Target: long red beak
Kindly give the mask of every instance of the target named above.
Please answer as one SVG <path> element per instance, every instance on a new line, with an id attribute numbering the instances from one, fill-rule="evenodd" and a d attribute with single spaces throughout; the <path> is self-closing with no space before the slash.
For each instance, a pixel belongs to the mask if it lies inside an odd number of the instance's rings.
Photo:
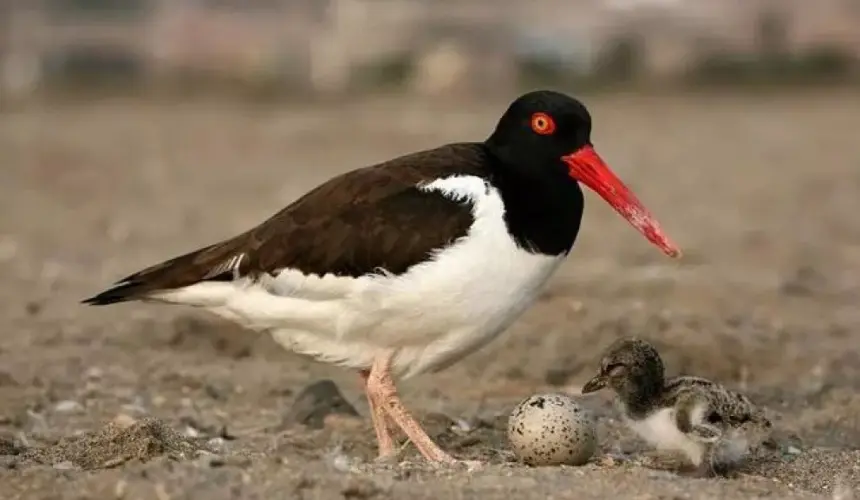
<path id="1" fill-rule="evenodd" d="M 569 167 L 569 175 L 574 179 L 584 184 L 597 193 L 634 227 L 638 230 L 650 241 L 671 257 L 681 257 L 681 251 L 664 233 L 655 219 L 623 182 L 614 174 L 592 146 L 587 145 L 577 151 L 561 158 Z"/>

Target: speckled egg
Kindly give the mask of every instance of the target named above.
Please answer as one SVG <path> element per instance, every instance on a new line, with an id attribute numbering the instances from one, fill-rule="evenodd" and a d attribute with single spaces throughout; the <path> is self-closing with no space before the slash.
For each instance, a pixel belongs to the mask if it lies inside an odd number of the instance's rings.
<path id="1" fill-rule="evenodd" d="M 508 439 L 512 449 L 519 460 L 528 465 L 539 466 L 564 465 L 582 465 L 592 457 L 597 447 L 596 426 L 593 416 L 572 398 L 561 394 L 539 394 L 530 397 L 523 401 L 513 410 L 508 422 Z"/>

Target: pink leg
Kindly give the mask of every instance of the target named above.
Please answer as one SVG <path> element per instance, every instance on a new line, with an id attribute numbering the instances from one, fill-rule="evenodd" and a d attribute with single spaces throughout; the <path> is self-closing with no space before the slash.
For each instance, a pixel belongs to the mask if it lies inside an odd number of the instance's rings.
<path id="1" fill-rule="evenodd" d="M 405 407 L 399 397 L 391 375 L 391 356 L 387 355 L 378 358 L 373 364 L 367 379 L 367 390 L 371 398 L 375 400 L 395 423 L 402 429 L 409 439 L 426 459 L 431 462 L 452 464 L 458 462 L 439 447 L 427 434 Z"/>
<path id="2" fill-rule="evenodd" d="M 371 412 L 372 421 L 376 435 L 378 447 L 379 458 L 384 458 L 395 454 L 395 443 L 389 431 L 386 412 L 381 402 L 377 400 L 375 393 L 371 391 L 369 383 L 370 375 L 370 371 L 364 369 L 360 374 L 363 380 L 365 391 Z"/>

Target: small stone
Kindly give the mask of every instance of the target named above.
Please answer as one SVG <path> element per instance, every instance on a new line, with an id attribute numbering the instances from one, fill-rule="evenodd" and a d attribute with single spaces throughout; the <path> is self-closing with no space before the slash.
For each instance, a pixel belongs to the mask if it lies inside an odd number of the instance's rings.
<path id="1" fill-rule="evenodd" d="M 121 413 L 114 417 L 113 424 L 122 429 L 129 428 L 134 425 L 137 421 L 136 419 L 124 413 Z"/>
<path id="2" fill-rule="evenodd" d="M 23 451 L 22 447 L 18 446 L 15 442 L 10 439 L 7 439 L 0 436 L 0 455 L 19 455 Z"/>
<path id="3" fill-rule="evenodd" d="M 167 398 L 161 395 L 152 396 L 151 403 L 153 406 L 158 408 L 163 406 L 166 402 Z"/>
<path id="4" fill-rule="evenodd" d="M 26 304 L 25 309 L 28 315 L 32 316 L 36 316 L 41 312 L 43 308 L 43 303 L 36 301 L 31 301 Z"/>
<path id="5" fill-rule="evenodd" d="M 213 399 L 218 401 L 222 401 L 227 398 L 226 391 L 220 388 L 210 384 L 206 384 L 204 387 L 204 391 L 206 395 Z"/>
<path id="6" fill-rule="evenodd" d="M 78 468 L 70 461 L 61 461 L 63 462 L 58 462 L 53 464 L 53 468 L 57 470 L 72 470 Z"/>
<path id="7" fill-rule="evenodd" d="M 100 468 L 105 469 L 109 469 L 117 467 L 127 462 L 129 458 L 121 456 L 122 457 L 116 457 L 108 460 L 100 465 Z"/>
<path id="8" fill-rule="evenodd" d="M 374 498 L 380 495 L 383 491 L 379 486 L 369 479 L 360 478 L 362 479 L 351 479 L 349 483 L 341 490 L 341 494 L 342 498 L 352 500 L 362 500 Z"/>
<path id="9" fill-rule="evenodd" d="M 326 379 L 314 383 L 304 388 L 297 396 L 290 411 L 284 418 L 284 424 L 298 423 L 313 428 L 324 428 L 326 417 L 333 414 L 353 416 L 359 415 L 353 406 L 344 398 L 336 384 L 332 380 Z"/>
<path id="10" fill-rule="evenodd" d="M 139 416 L 146 415 L 148 412 L 145 406 L 145 402 L 143 398 L 139 396 L 135 396 L 132 401 L 132 402 L 122 405 L 122 410 L 126 413 Z"/>
<path id="11" fill-rule="evenodd" d="M 333 469 L 339 472 L 348 472 L 353 469 L 354 464 L 353 460 L 345 454 L 340 446 L 338 446 L 326 454 L 325 460 Z"/>
<path id="12" fill-rule="evenodd" d="M 188 437 L 192 438 L 196 438 L 200 436 L 201 432 L 195 428 L 191 426 L 186 426 L 183 433 Z"/>
<path id="13" fill-rule="evenodd" d="M 115 498 L 120 499 L 124 498 L 127 488 L 127 482 L 124 480 L 119 480 L 115 485 L 114 490 L 114 494 Z"/>
<path id="14" fill-rule="evenodd" d="M 222 425 L 218 432 L 218 436 L 217 437 L 223 440 L 228 441 L 236 440 L 236 436 L 230 433 L 226 425 Z"/>
<path id="15" fill-rule="evenodd" d="M 794 446 L 789 446 L 786 450 L 787 453 L 793 455 L 798 455 L 802 453 L 802 451 L 798 448 Z"/>
<path id="16" fill-rule="evenodd" d="M 216 455 L 208 458 L 208 466 L 212 468 L 225 467 L 238 467 L 242 468 L 248 466 L 252 463 L 250 459 L 243 457 L 225 457 Z"/>
<path id="17" fill-rule="evenodd" d="M 0 371 L 0 387 L 5 386 L 17 386 L 18 382 L 12 375 L 4 371 Z"/>
<path id="18" fill-rule="evenodd" d="M 220 437 L 216 437 L 207 441 L 207 447 L 216 452 L 224 452 L 226 449 L 226 440 Z"/>
<path id="19" fill-rule="evenodd" d="M 58 413 L 76 413 L 83 412 L 84 409 L 82 405 L 76 401 L 70 400 L 65 400 L 57 403 L 54 407 L 54 411 Z"/>
<path id="20" fill-rule="evenodd" d="M 607 455 L 607 456 L 602 457 L 599 462 L 599 465 L 603 467 L 613 467 L 617 464 L 616 463 L 615 459 L 612 457 Z"/>

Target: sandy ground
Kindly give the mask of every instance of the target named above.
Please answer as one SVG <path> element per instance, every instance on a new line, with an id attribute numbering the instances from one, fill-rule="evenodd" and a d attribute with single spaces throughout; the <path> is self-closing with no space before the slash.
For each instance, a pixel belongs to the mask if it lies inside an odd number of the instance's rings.
<path id="1" fill-rule="evenodd" d="M 659 218 L 687 255 L 680 263 L 663 257 L 596 197 L 589 194 L 584 229 L 572 255 L 537 304 L 501 338 L 449 370 L 403 384 L 402 393 L 436 438 L 456 455 L 491 462 L 478 471 L 428 469 L 407 446 L 400 465 L 373 465 L 374 442 L 357 376 L 286 353 L 268 340 L 186 309 L 137 304 L 95 309 L 76 302 L 136 269 L 246 229 L 332 174 L 419 148 L 485 137 L 506 103 L 431 104 L 392 98 L 339 106 L 142 105 L 119 101 L 6 111 L 0 118 L 0 498 L 67 499 L 294 498 L 313 499 L 452 498 L 850 498 L 860 485 L 860 230 L 860 143 L 857 138 L 860 95 L 823 93 L 764 97 L 595 97 L 587 101 L 595 116 L 595 145 Z M 729 479 L 694 479 L 644 458 L 645 447 L 620 425 L 604 394 L 582 400 L 599 418 L 600 451 L 588 465 L 574 468 L 530 468 L 512 463 L 504 437 L 505 417 L 518 401 L 537 391 L 577 393 L 603 348 L 620 334 L 649 337 L 663 350 L 670 372 L 710 376 L 745 390 L 775 414 L 775 447 Z M 335 415 L 326 416 L 327 402 L 309 406 L 305 388 L 330 378 L 347 399 L 335 402 Z"/>

